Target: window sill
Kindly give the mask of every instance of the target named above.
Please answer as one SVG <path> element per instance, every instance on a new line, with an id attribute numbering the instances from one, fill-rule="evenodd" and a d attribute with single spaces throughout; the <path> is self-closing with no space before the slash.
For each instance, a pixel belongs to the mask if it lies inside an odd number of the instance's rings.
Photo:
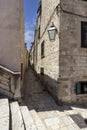
<path id="1" fill-rule="evenodd" d="M 81 48 L 86 49 L 87 49 L 87 46 L 81 46 Z"/>
<path id="2" fill-rule="evenodd" d="M 85 94 L 76 94 L 77 97 L 80 97 L 87 96 L 87 93 L 83 93 Z"/>
<path id="3" fill-rule="evenodd" d="M 80 51 L 84 53 L 87 52 L 87 47 L 80 47 L 79 50 Z"/>

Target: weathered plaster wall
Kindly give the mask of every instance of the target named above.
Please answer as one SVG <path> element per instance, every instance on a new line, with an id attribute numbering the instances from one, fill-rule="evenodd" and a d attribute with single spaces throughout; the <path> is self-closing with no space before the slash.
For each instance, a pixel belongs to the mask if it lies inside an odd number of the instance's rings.
<path id="1" fill-rule="evenodd" d="M 1 17 L 0 24 L 0 64 L 1 64 L 14 71 L 20 71 L 20 44 L 21 46 L 20 41 L 20 19 L 21 15 L 20 0 L 0 0 L 0 19 Z"/>
<path id="2" fill-rule="evenodd" d="M 21 97 L 20 89 L 22 85 L 24 76 L 25 69 L 28 67 L 28 53 L 26 47 L 24 43 L 24 20 L 23 5 L 23 1 L 21 0 L 0 0 L 0 16 L 1 20 L 0 21 L 0 65 L 4 66 L 5 67 L 9 70 L 12 70 L 14 72 L 20 72 L 19 78 L 17 75 L 10 75 L 10 78 L 13 78 L 13 83 L 10 85 L 13 90 L 15 87 L 14 96 L 14 97 L 19 98 Z M 5 92 L 4 87 L 6 87 L 1 84 L 0 85 L 0 91 Z M 9 88 L 7 88 L 6 93 L 8 93 L 10 97 Z M 1 80 L 4 80 L 4 77 L 0 74 L 2 77 L 0 80 L 2 82 Z M 7 72 L 6 73 L 7 76 L 7 73 L 9 78 L 9 73 Z M 4 70 L 2 70 L 3 72 L 4 74 Z M 11 82 L 12 80 L 8 81 Z M 17 81 L 15 80 L 16 78 L 17 80 Z M 7 84 L 6 88 L 8 86 Z M 24 65 L 21 65 L 22 64 Z"/>

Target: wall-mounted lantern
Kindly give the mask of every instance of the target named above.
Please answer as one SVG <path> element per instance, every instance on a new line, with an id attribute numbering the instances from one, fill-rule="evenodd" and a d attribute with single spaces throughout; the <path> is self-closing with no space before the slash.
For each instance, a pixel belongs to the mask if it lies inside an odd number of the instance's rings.
<path id="1" fill-rule="evenodd" d="M 57 29 L 53 23 L 52 24 L 48 30 L 48 33 L 50 41 L 55 41 L 56 33 L 57 33 Z"/>

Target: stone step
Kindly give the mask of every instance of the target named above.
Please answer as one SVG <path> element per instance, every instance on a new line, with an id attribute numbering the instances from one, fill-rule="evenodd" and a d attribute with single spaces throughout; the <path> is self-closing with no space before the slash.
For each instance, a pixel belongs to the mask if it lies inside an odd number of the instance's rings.
<path id="1" fill-rule="evenodd" d="M 11 110 L 12 124 L 12 130 L 25 130 L 24 127 L 24 125 L 21 112 L 20 109 L 20 108 L 17 102 L 14 102 L 10 104 Z"/>
<path id="2" fill-rule="evenodd" d="M 8 99 L 0 99 L 0 130 L 9 130 L 9 119 L 10 115 L 9 110 L 9 104 Z"/>
<path id="3" fill-rule="evenodd" d="M 30 112 L 26 106 L 21 106 L 20 108 L 22 115 L 25 126 L 25 129 L 28 130 L 37 130 L 36 126 L 35 125 L 32 115 L 31 116 Z"/>
<path id="4" fill-rule="evenodd" d="M 30 110 L 30 112 L 33 118 L 37 128 L 37 130 L 47 130 L 46 125 L 45 127 L 45 123 L 44 125 L 43 123 L 39 116 L 38 117 L 38 113 L 34 110 Z"/>

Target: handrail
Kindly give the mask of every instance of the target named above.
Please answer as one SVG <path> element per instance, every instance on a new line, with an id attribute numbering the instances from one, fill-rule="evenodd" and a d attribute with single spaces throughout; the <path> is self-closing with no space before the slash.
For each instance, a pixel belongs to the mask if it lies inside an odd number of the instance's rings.
<path id="1" fill-rule="evenodd" d="M 15 72 L 9 69 L 8 69 L 5 67 L 1 65 L 0 64 L 0 68 L 14 75 L 20 75 L 22 73 L 20 72 Z"/>

